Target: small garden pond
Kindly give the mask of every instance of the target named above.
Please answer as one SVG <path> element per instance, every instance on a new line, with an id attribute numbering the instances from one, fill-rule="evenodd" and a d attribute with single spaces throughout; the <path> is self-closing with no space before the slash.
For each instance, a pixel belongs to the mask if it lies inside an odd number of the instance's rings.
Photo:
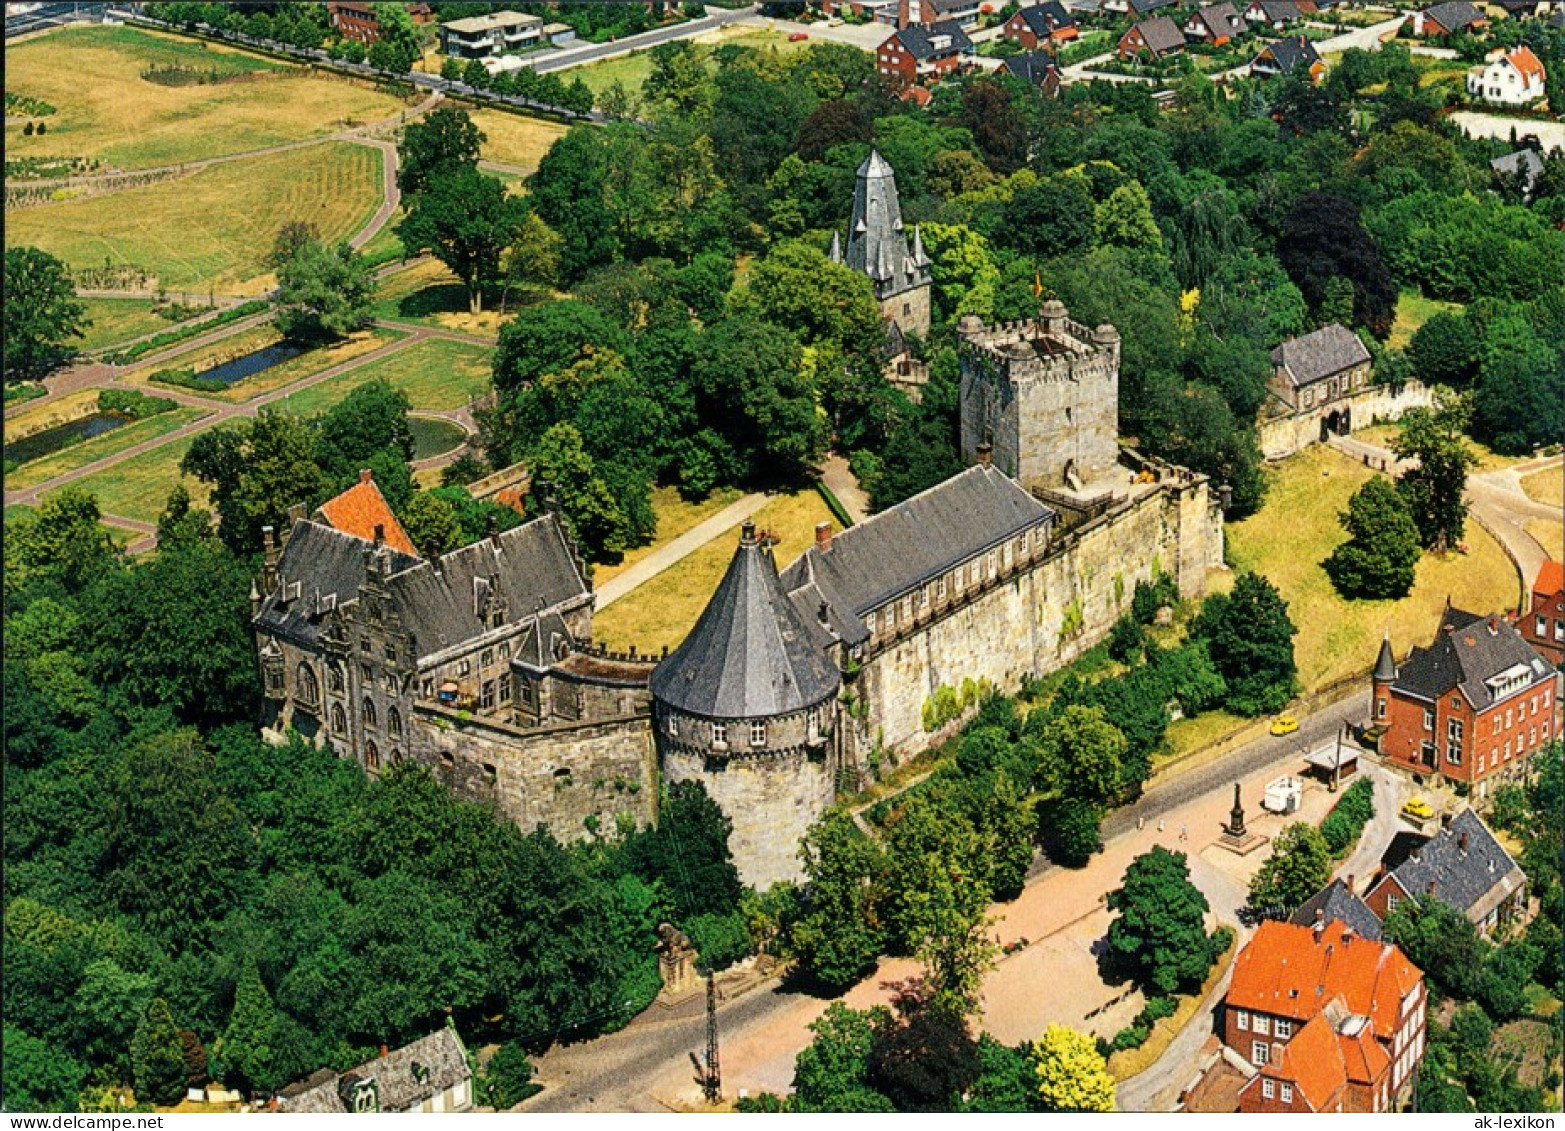
<path id="1" fill-rule="evenodd" d="M 461 446 L 467 440 L 467 432 L 459 425 L 441 418 L 424 416 L 412 416 L 408 419 L 414 445 L 413 460 L 423 460 L 447 453 Z"/>
<path id="2" fill-rule="evenodd" d="M 279 342 L 241 356 L 210 369 L 202 371 L 196 375 L 201 380 L 230 385 L 285 362 L 306 352 L 307 347 L 289 342 Z"/>
<path id="3" fill-rule="evenodd" d="M 117 413 L 96 412 L 31 434 L 4 445 L 3 456 L 8 463 L 23 464 L 55 453 L 67 447 L 105 433 L 130 422 L 132 417 Z"/>

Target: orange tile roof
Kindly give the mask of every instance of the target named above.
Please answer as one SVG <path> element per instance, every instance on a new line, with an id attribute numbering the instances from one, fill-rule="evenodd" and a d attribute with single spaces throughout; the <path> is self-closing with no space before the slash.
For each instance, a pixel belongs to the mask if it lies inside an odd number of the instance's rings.
<path id="1" fill-rule="evenodd" d="M 1506 59 L 1523 75 L 1525 80 L 1529 85 L 1535 81 L 1541 84 L 1544 80 L 1544 68 L 1537 56 L 1526 46 L 1520 46 L 1506 55 Z"/>
<path id="2" fill-rule="evenodd" d="M 1374 1037 L 1370 1027 L 1366 1026 L 1355 1035 L 1339 1032 L 1338 1039 L 1348 1079 L 1356 1084 L 1372 1085 L 1381 1078 L 1390 1065 L 1390 1057 L 1385 1048 Z"/>
<path id="3" fill-rule="evenodd" d="M 1535 593 L 1552 595 L 1565 591 L 1565 563 L 1547 558 L 1542 565 L 1532 588 Z"/>
<path id="4" fill-rule="evenodd" d="M 1279 1080 L 1292 1082 L 1313 1111 L 1319 1112 L 1329 1110 L 1348 1078 L 1341 1044 L 1329 1021 L 1322 1015 L 1318 1014 L 1299 1030 L 1284 1048 L 1280 1058 L 1262 1070 L 1262 1074 Z"/>
<path id="5" fill-rule="evenodd" d="M 1228 1006 L 1305 1021 L 1313 1017 L 1339 996 L 1347 1012 L 1370 1016 L 1377 1037 L 1389 1041 L 1397 1028 L 1401 1003 L 1424 976 L 1394 944 L 1370 941 L 1354 935 L 1340 920 L 1328 923 L 1317 938 L 1313 928 L 1280 921 L 1265 921 L 1238 957 L 1226 1000 Z"/>
<path id="6" fill-rule="evenodd" d="M 360 471 L 360 481 L 347 490 L 322 504 L 315 514 L 336 530 L 370 542 L 374 541 L 377 527 L 381 528 L 385 544 L 394 549 L 413 556 L 420 556 L 390 508 L 368 471 Z"/>

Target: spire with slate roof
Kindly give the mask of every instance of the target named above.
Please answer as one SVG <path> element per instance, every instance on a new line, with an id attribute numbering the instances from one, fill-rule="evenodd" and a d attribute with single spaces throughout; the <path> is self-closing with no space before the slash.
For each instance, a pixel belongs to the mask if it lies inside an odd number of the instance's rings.
<path id="1" fill-rule="evenodd" d="M 930 284 L 928 261 L 922 252 L 921 237 L 915 233 L 916 252 L 910 252 L 901 216 L 894 171 L 877 150 L 873 150 L 858 170 L 849 239 L 845 259 L 848 266 L 869 276 L 874 284 L 877 298 L 883 302 L 889 298 Z"/>

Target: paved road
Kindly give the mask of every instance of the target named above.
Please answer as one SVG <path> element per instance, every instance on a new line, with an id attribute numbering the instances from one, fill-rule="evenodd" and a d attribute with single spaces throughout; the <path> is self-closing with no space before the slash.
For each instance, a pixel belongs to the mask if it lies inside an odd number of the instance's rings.
<path id="1" fill-rule="evenodd" d="M 1519 138 L 1528 134 L 1538 135 L 1544 149 L 1565 148 L 1565 123 L 1534 119 L 1507 117 L 1501 115 L 1468 111 L 1456 111 L 1449 116 L 1449 120 L 1457 124 L 1468 136 L 1493 138 L 1508 141 L 1513 131 Z"/>
<path id="2" fill-rule="evenodd" d="M 751 516 L 772 500 L 766 494 L 754 493 L 745 496 L 670 541 L 596 589 L 595 608 L 600 611 Z"/>
<path id="3" fill-rule="evenodd" d="M 752 17 L 759 11 L 758 5 L 753 4 L 746 7 L 729 10 L 713 10 L 700 19 L 655 29 L 619 40 L 601 44 L 585 44 L 539 55 L 530 65 L 539 73 L 549 73 L 626 54 L 670 41 L 692 38 L 732 23 L 743 21 Z"/>
<path id="4" fill-rule="evenodd" d="M 14 15 L 7 12 L 4 25 L 4 38 L 8 40 L 50 28 L 82 20 L 100 21 L 109 4 L 105 3 L 45 3 L 33 11 Z"/>
<path id="5" fill-rule="evenodd" d="M 836 497 L 854 523 L 862 522 L 872 514 L 870 499 L 853 474 L 846 459 L 833 451 L 827 457 L 820 469 L 823 483 Z"/>

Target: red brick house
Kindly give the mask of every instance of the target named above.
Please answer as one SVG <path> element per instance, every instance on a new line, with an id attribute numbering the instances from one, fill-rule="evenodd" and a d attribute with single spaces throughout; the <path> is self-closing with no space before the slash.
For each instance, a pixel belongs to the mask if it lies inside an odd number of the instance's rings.
<path id="1" fill-rule="evenodd" d="M 1459 911 L 1486 936 L 1527 918 L 1527 879 L 1524 872 L 1473 810 L 1467 807 L 1448 819 L 1439 832 L 1431 838 L 1405 832 L 1394 839 L 1363 902 L 1382 921 L 1399 904 L 1424 894 Z"/>
<path id="2" fill-rule="evenodd" d="M 1438 3 L 1413 15 L 1413 35 L 1423 37 L 1435 37 L 1479 30 L 1488 26 L 1490 22 L 1477 7 L 1465 0 L 1449 0 L 1449 2 Z"/>
<path id="3" fill-rule="evenodd" d="M 1541 655 L 1557 667 L 1565 664 L 1565 564 L 1551 559 L 1544 562 L 1532 586 L 1529 606 L 1520 616 L 1518 626 L 1522 636 Z"/>
<path id="4" fill-rule="evenodd" d="M 1244 20 L 1229 0 L 1221 0 L 1221 2 L 1202 7 L 1189 16 L 1183 28 L 1184 34 L 1190 39 L 1207 43 L 1214 47 L 1220 47 L 1228 43 L 1236 36 L 1245 34 L 1247 30 Z"/>
<path id="5" fill-rule="evenodd" d="M 1520 776 L 1527 759 L 1561 732 L 1560 673 L 1533 649 L 1517 629 L 1497 615 L 1482 616 L 1447 607 L 1432 645 L 1414 649 L 1401 666 L 1395 664 L 1389 640 L 1384 642 L 1372 678 L 1372 722 L 1383 729 L 1378 750 L 1396 767 L 1467 784 L 1477 798 L 1487 796 L 1491 778 Z"/>
<path id="6" fill-rule="evenodd" d="M 1312 926 L 1265 920 L 1238 957 L 1219 1020 L 1222 1041 L 1257 1070 L 1239 1094 L 1239 1111 L 1323 1111 L 1376 1112 L 1393 1110 L 1425 1052 L 1425 976 L 1394 944 L 1364 939 L 1341 921 L 1322 921 Z"/>
<path id="7" fill-rule="evenodd" d="M 1160 59 L 1183 51 L 1186 44 L 1185 37 L 1178 24 L 1169 16 L 1156 16 L 1136 24 L 1119 39 L 1116 51 L 1120 59 L 1128 61 L 1140 58 Z"/>
<path id="8" fill-rule="evenodd" d="M 1005 39 L 1019 43 L 1029 51 L 1035 50 L 1041 45 L 1066 42 L 1077 38 L 1079 34 L 1077 22 L 1057 0 L 1046 0 L 1046 2 L 1021 8 L 1003 25 L 1002 34 Z"/>
<path id="9" fill-rule="evenodd" d="M 934 81 L 967 65 L 975 53 L 972 42 L 955 22 L 944 22 L 928 28 L 915 24 L 896 32 L 881 44 L 877 51 L 877 72 L 887 81 L 897 85 L 919 85 Z"/>
<path id="10" fill-rule="evenodd" d="M 381 39 L 382 29 L 375 3 L 332 0 L 327 6 L 331 24 L 341 37 L 367 44 L 373 43 Z M 419 2 L 405 5 L 414 24 L 424 24 L 432 22 L 434 14 L 427 3 Z"/>

